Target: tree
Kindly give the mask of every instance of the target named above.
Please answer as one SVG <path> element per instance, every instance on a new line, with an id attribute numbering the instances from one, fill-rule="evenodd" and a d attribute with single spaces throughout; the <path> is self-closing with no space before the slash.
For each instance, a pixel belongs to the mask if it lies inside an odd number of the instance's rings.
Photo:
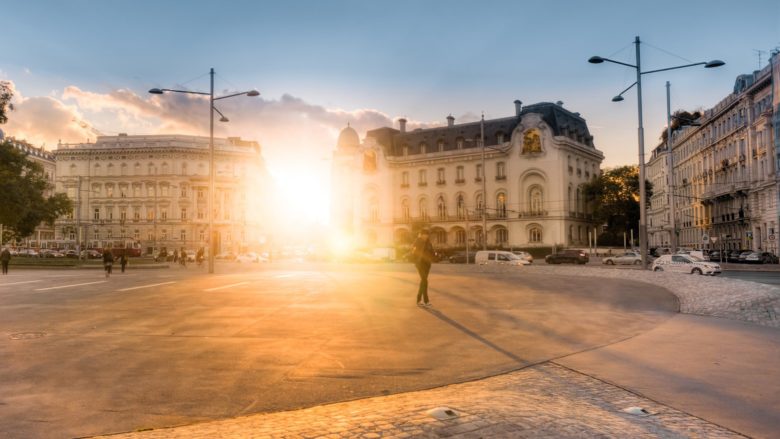
<path id="1" fill-rule="evenodd" d="M 599 241 L 605 244 L 618 245 L 623 243 L 623 233 L 630 234 L 630 230 L 634 230 L 634 236 L 638 236 L 638 225 L 640 217 L 639 192 L 639 174 L 637 166 L 622 166 L 608 170 L 597 176 L 583 186 L 585 200 L 593 206 L 594 220 L 601 224 L 606 224 L 605 236 L 599 237 Z M 652 195 L 652 184 L 646 181 L 646 200 L 647 206 Z"/>
<path id="2" fill-rule="evenodd" d="M 13 94 L 9 83 L 5 81 L 0 81 L 0 124 L 6 123 L 8 119 L 7 116 L 7 111 L 14 109 L 10 102 L 13 96 Z"/>
<path id="3" fill-rule="evenodd" d="M 58 194 L 48 197 L 44 195 L 46 190 L 50 188 L 41 165 L 28 159 L 24 153 L 15 148 L 9 141 L 0 143 L 0 223 L 16 237 L 23 238 L 31 235 L 37 226 L 43 222 L 52 224 L 54 220 L 72 209 L 72 201 L 64 194 Z"/>

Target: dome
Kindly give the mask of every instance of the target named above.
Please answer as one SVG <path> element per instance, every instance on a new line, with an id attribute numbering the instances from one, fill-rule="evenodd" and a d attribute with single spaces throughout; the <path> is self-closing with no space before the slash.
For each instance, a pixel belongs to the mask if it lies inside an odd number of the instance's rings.
<path id="1" fill-rule="evenodd" d="M 356 131 L 352 128 L 348 125 L 348 126 L 341 131 L 338 138 L 337 145 L 338 149 L 342 150 L 349 149 L 355 149 L 359 147 L 360 143 L 359 137 Z"/>

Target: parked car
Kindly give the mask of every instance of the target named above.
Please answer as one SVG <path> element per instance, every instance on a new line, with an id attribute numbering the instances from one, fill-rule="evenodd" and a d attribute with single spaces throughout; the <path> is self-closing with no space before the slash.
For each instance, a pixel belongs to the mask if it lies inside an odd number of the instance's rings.
<path id="1" fill-rule="evenodd" d="M 716 275 L 721 273 L 721 268 L 719 264 L 712 262 L 703 261 L 689 255 L 680 254 L 682 255 L 664 255 L 655 260 L 652 265 L 652 271 L 666 271 L 705 275 Z"/>
<path id="2" fill-rule="evenodd" d="M 564 250 L 558 253 L 545 256 L 545 262 L 549 264 L 571 263 L 578 264 L 586 264 L 589 260 L 589 256 L 586 252 L 579 250 Z"/>
<path id="3" fill-rule="evenodd" d="M 768 264 L 778 264 L 778 257 L 774 254 L 770 252 L 762 252 L 764 253 L 760 253 L 763 263 Z"/>
<path id="4" fill-rule="evenodd" d="M 82 257 L 86 258 L 87 259 L 97 259 L 102 258 L 102 253 L 99 251 L 92 249 L 88 249 L 86 250 L 82 250 Z"/>
<path id="5" fill-rule="evenodd" d="M 744 262 L 746 263 L 759 264 L 763 264 L 764 262 L 761 253 L 757 252 L 751 252 L 745 256 Z"/>
<path id="6" fill-rule="evenodd" d="M 39 252 L 33 249 L 22 249 L 18 251 L 18 256 L 25 257 L 39 257 Z"/>
<path id="7" fill-rule="evenodd" d="M 711 250 L 708 255 L 710 261 L 719 261 L 721 256 L 721 252 L 718 250 Z"/>
<path id="8" fill-rule="evenodd" d="M 503 265 L 523 266 L 531 263 L 509 251 L 491 250 L 479 251 L 476 253 L 475 260 L 478 265 L 492 265 L 494 264 Z"/>
<path id="9" fill-rule="evenodd" d="M 742 252 L 741 250 L 733 250 L 724 255 L 724 259 L 728 262 L 739 262 L 739 257 Z"/>
<path id="10" fill-rule="evenodd" d="M 666 247 L 659 247 L 654 249 L 651 253 L 653 256 L 658 257 L 665 254 L 670 254 L 672 253 L 670 248 Z"/>
<path id="11" fill-rule="evenodd" d="M 530 263 L 533 263 L 534 258 L 533 257 L 530 253 L 523 251 L 514 251 L 513 253 L 523 259 Z"/>
<path id="12" fill-rule="evenodd" d="M 738 262 L 743 263 L 747 262 L 746 260 L 747 256 L 754 252 L 748 251 L 743 251 L 739 254 L 738 258 Z"/>
<path id="13" fill-rule="evenodd" d="M 465 251 L 461 252 L 457 252 L 450 256 L 448 259 L 450 263 L 474 263 L 476 254 L 476 252 L 468 252 L 468 258 Z"/>
<path id="14" fill-rule="evenodd" d="M 621 255 L 612 256 L 604 258 L 602 261 L 603 264 L 612 265 L 618 264 L 621 265 L 640 265 L 642 261 L 640 253 L 632 252 L 626 252 Z"/>

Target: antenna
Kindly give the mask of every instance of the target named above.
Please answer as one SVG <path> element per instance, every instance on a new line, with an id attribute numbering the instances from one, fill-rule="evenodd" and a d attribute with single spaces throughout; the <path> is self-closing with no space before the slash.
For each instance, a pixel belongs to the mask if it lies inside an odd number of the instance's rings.
<path id="1" fill-rule="evenodd" d="M 762 55 L 767 53 L 767 51 L 755 49 L 752 50 L 756 53 L 756 54 L 758 58 L 758 70 L 760 70 L 762 66 Z"/>

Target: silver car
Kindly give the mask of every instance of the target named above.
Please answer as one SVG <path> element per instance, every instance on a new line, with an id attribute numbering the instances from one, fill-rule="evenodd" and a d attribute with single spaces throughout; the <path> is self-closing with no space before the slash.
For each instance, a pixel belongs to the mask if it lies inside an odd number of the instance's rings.
<path id="1" fill-rule="evenodd" d="M 626 252 L 621 255 L 607 257 L 602 260 L 602 264 L 613 265 L 640 265 L 642 261 L 640 253 L 632 252 Z"/>
<path id="2" fill-rule="evenodd" d="M 717 275 L 721 273 L 721 267 L 718 263 L 704 261 L 692 256 L 683 254 L 677 255 L 663 255 L 654 261 L 652 267 L 652 271 L 668 271 L 694 274 L 705 275 Z"/>

